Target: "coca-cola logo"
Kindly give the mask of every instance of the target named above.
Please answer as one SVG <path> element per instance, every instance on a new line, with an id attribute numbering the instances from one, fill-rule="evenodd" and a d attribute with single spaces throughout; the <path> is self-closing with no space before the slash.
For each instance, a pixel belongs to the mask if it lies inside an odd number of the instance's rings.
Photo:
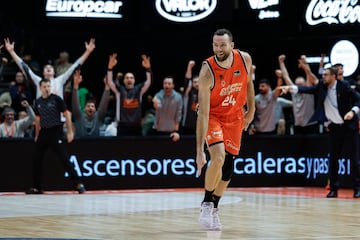
<path id="1" fill-rule="evenodd" d="M 322 23 L 333 24 L 342 24 L 360 22 L 360 5 L 358 5 L 358 0 L 326 0 L 328 1 L 320 0 L 311 0 L 306 10 L 306 22 L 310 25 L 317 25 Z"/>

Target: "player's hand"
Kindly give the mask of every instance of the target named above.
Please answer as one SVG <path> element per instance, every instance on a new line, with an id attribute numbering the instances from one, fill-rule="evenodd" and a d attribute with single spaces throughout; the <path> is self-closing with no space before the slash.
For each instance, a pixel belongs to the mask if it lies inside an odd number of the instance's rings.
<path id="1" fill-rule="evenodd" d="M 201 174 L 202 169 L 205 164 L 207 163 L 206 156 L 204 152 L 198 152 L 196 156 L 196 160 L 198 173 L 197 176 L 199 177 Z"/>

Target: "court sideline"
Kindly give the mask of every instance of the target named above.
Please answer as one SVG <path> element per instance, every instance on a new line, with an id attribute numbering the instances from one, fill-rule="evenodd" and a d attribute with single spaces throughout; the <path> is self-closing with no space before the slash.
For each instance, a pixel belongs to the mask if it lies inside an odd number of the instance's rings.
<path id="1" fill-rule="evenodd" d="M 293 188 L 289 187 L 279 188 L 270 188 L 231 188 L 227 191 L 220 204 L 220 216 L 223 227 L 222 231 L 208 231 L 200 227 L 197 222 L 199 207 L 203 194 L 202 189 L 168 189 L 146 190 L 90 191 L 81 195 L 71 191 L 63 191 L 47 192 L 43 195 L 26 195 L 22 193 L 0 193 L 0 239 L 26 239 L 30 238 L 41 239 L 157 239 L 231 239 L 360 239 L 360 224 L 359 201 L 352 198 L 352 190 L 340 190 L 338 199 L 325 199 L 326 192 L 325 188 Z"/>

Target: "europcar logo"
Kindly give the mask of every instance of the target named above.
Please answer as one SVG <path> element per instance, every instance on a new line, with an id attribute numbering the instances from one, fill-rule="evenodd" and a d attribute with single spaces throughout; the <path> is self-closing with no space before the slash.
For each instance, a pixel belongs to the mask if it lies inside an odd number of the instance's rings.
<path id="1" fill-rule="evenodd" d="M 215 9 L 217 5 L 217 0 L 156 0 L 155 7 L 156 5 L 156 9 L 161 16 L 171 21 L 178 22 L 192 22 L 200 20 L 205 18 L 211 14 Z"/>
<path id="2" fill-rule="evenodd" d="M 46 0 L 46 16 L 51 17 L 74 17 L 85 18 L 83 17 L 92 18 L 122 18 L 122 15 L 120 13 L 121 8 L 123 5 L 123 1 L 116 1 L 108 0 L 110 1 L 94 0 Z"/>

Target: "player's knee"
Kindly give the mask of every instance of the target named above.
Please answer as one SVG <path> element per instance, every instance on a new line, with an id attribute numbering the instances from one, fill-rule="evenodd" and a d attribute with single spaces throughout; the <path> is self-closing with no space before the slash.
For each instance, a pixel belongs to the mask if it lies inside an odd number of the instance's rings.
<path id="1" fill-rule="evenodd" d="M 225 156 L 225 160 L 222 169 L 222 180 L 225 181 L 229 181 L 231 178 L 233 174 L 234 168 L 234 160 L 235 156 L 230 154 L 228 154 Z"/>

